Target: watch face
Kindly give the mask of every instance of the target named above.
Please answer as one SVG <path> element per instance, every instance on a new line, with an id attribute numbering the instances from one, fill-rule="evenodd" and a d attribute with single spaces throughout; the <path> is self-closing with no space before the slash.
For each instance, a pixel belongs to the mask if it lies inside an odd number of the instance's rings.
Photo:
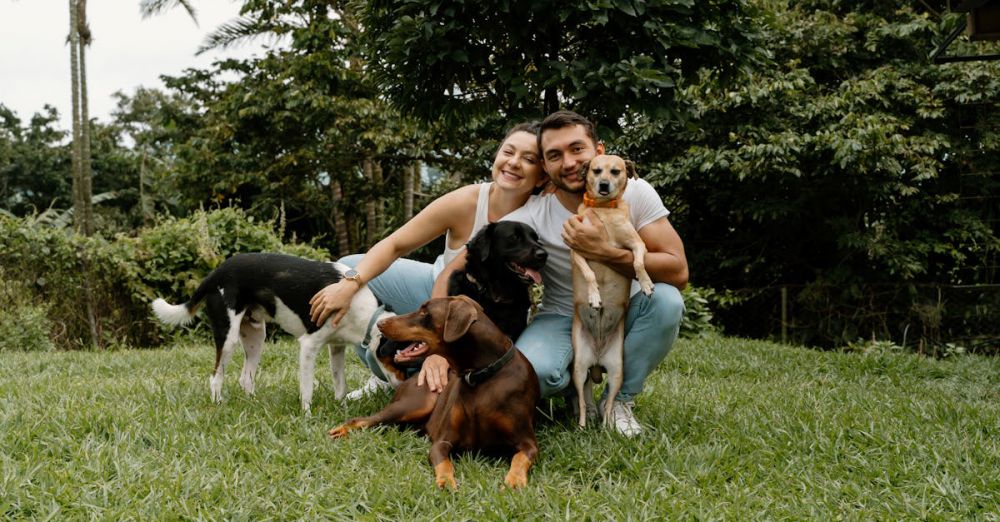
<path id="1" fill-rule="evenodd" d="M 344 278 L 353 280 L 359 278 L 359 274 L 356 270 L 352 269 L 349 270 L 344 273 Z"/>

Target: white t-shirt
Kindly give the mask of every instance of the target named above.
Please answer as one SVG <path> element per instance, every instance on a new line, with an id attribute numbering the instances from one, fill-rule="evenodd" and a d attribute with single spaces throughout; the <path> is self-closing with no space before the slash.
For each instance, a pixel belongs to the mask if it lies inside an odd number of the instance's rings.
<path id="1" fill-rule="evenodd" d="M 573 314 L 573 302 L 572 271 L 569 248 L 562 239 L 563 224 L 576 213 L 566 209 L 554 195 L 531 198 L 525 205 L 502 218 L 528 224 L 536 230 L 543 245 L 549 256 L 542 273 L 544 288 L 543 300 L 540 306 L 542 312 L 569 316 Z M 655 190 L 649 183 L 641 179 L 628 181 L 623 198 L 630 208 L 630 217 L 636 229 L 640 230 L 647 225 L 669 214 Z M 633 281 L 631 291 L 632 296 L 639 291 L 638 283 Z"/>

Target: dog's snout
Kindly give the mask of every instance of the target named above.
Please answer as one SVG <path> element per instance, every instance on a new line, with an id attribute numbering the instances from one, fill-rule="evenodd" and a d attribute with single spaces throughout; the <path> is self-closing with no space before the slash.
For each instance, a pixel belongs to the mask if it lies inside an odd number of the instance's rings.
<path id="1" fill-rule="evenodd" d="M 610 182 L 606 181 L 602 181 L 598 183 L 598 189 L 601 191 L 610 191 Z"/>
<path id="2" fill-rule="evenodd" d="M 536 248 L 533 253 L 535 259 L 541 261 L 542 261 L 546 260 L 548 256 L 547 252 L 543 249 L 539 248 Z"/>

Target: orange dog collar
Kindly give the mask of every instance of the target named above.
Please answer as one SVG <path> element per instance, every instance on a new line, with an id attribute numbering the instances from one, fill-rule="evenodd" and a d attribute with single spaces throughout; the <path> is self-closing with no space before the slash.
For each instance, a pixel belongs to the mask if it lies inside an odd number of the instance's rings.
<path id="1" fill-rule="evenodd" d="M 583 202 L 586 207 L 609 208 L 617 208 L 618 206 L 619 199 L 617 198 L 609 200 L 598 200 L 594 198 L 588 193 L 585 192 L 583 196 Z"/>

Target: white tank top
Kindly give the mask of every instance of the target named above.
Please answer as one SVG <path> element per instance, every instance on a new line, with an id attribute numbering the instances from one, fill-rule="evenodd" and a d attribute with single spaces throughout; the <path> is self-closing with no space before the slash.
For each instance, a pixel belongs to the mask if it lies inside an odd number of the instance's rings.
<path id="1" fill-rule="evenodd" d="M 481 229 L 488 224 L 488 203 L 489 193 L 493 182 L 486 182 L 479 185 L 480 186 L 473 226 L 470 233 L 469 240 Z M 449 246 L 451 242 L 450 233 L 450 228 L 446 233 L 444 250 L 442 254 L 438 256 L 433 266 L 433 276 L 435 280 L 446 266 L 465 249 L 464 245 L 456 249 L 451 249 Z"/>

